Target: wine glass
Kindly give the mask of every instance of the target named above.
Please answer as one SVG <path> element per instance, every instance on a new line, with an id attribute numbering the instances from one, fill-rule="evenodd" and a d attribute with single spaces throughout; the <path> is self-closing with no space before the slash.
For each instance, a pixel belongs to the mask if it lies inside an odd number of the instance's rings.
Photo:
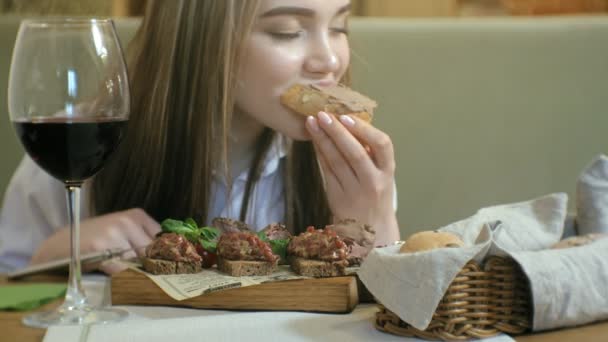
<path id="1" fill-rule="evenodd" d="M 123 136 L 129 114 L 130 100 L 129 87 L 125 63 L 113 21 L 109 19 L 52 18 L 36 20 L 24 20 L 20 25 L 12 57 L 8 91 L 9 115 L 19 138 L 29 156 L 50 175 L 64 183 L 67 193 L 71 256 L 69 278 L 64 303 L 54 311 L 36 313 L 24 318 L 23 323 L 29 326 L 46 327 L 53 325 L 103 323 L 121 320 L 127 316 L 127 311 L 111 308 L 97 308 L 90 305 L 81 286 L 80 244 L 79 231 L 80 209 L 80 189 L 83 182 L 96 174 L 118 146 Z"/>

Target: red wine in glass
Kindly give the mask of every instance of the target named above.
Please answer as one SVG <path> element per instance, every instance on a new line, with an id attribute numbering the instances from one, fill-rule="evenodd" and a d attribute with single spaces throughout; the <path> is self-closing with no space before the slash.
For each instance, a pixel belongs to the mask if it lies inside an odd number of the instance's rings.
<path id="1" fill-rule="evenodd" d="M 78 184 L 91 177 L 97 173 L 118 146 L 124 134 L 127 120 L 119 118 L 92 117 L 94 118 L 78 117 L 76 118 L 37 118 L 30 120 L 13 122 L 16 132 L 29 156 L 43 169 L 57 179 L 61 180 L 67 184 Z"/>
<path id="2" fill-rule="evenodd" d="M 125 310 L 109 307 L 101 307 L 90 303 L 81 284 L 80 245 L 80 195 L 82 183 L 96 174 L 111 157 L 123 138 L 130 111 L 130 93 L 126 64 L 113 21 L 109 19 L 63 18 L 44 18 L 22 20 L 17 35 L 10 68 L 8 92 L 9 115 L 18 136 L 27 153 L 41 169 L 64 184 L 66 190 L 67 214 L 70 230 L 70 241 L 64 247 L 70 251 L 70 270 L 65 299 L 62 305 L 53 310 L 33 313 L 23 317 L 23 324 L 34 327 L 47 327 L 55 325 L 91 324 L 117 322 L 129 315 Z"/>

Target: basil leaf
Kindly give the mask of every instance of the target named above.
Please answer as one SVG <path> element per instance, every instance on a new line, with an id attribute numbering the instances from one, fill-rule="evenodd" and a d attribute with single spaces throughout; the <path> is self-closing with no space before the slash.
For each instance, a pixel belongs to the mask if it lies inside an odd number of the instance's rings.
<path id="1" fill-rule="evenodd" d="M 281 259 L 282 261 L 286 261 L 287 252 L 287 248 L 289 244 L 290 240 L 291 239 L 279 239 L 275 240 L 271 240 L 269 241 L 268 242 L 274 254 L 278 255 Z"/>
<path id="2" fill-rule="evenodd" d="M 182 235 L 188 240 L 192 242 L 197 242 L 200 236 L 200 235 L 198 231 L 187 230 L 186 229 Z"/>
<path id="3" fill-rule="evenodd" d="M 265 242 L 269 242 L 269 240 L 265 232 L 260 231 L 259 233 L 258 231 L 256 235 L 261 239 L 259 240 L 261 240 Z"/>
<path id="4" fill-rule="evenodd" d="M 219 229 L 214 227 L 202 227 L 198 229 L 200 230 L 199 231 L 202 239 L 204 239 L 208 241 L 217 241 L 221 233 Z"/>
<path id="5" fill-rule="evenodd" d="M 197 223 L 191 218 L 187 218 L 184 223 L 185 223 L 185 225 L 189 226 L 194 229 L 198 229 Z"/>
<path id="6" fill-rule="evenodd" d="M 165 219 L 161 224 L 161 229 L 163 232 L 174 233 L 184 236 L 188 240 L 192 242 L 196 242 L 199 238 L 200 234 L 197 228 L 193 228 L 188 224 L 186 224 L 182 221 L 171 219 Z"/>
<path id="7" fill-rule="evenodd" d="M 255 234 L 263 241 L 269 244 L 273 252 L 273 254 L 278 255 L 284 262 L 286 259 L 287 249 L 290 239 L 280 239 L 270 240 L 265 232 L 261 231 Z"/>
<path id="8" fill-rule="evenodd" d="M 165 219 L 161 224 L 161 230 L 164 232 L 174 232 L 183 226 L 183 222 L 178 220 L 170 219 Z"/>
<path id="9" fill-rule="evenodd" d="M 217 241 L 211 241 L 203 239 L 199 239 L 199 242 L 203 248 L 207 251 L 211 253 L 216 253 L 217 245 Z"/>

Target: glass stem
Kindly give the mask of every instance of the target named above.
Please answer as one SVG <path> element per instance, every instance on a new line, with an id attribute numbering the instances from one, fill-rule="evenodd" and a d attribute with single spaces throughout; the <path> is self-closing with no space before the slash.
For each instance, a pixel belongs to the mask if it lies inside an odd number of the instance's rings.
<path id="1" fill-rule="evenodd" d="M 68 215 L 70 230 L 70 253 L 71 257 L 69 271 L 69 277 L 65 300 L 63 306 L 71 309 L 84 307 L 88 305 L 86 296 L 81 285 L 81 273 L 80 250 L 80 184 L 76 185 L 66 185 Z"/>

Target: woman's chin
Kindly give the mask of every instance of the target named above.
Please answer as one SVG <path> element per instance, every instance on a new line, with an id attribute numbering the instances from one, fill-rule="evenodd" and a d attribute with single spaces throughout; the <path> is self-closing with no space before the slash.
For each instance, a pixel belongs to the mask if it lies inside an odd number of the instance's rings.
<path id="1" fill-rule="evenodd" d="M 297 114 L 291 113 L 287 114 L 291 116 L 291 120 L 285 121 L 283 125 L 274 127 L 277 131 L 283 134 L 287 137 L 295 141 L 310 141 L 311 137 L 306 127 L 306 117 Z"/>
<path id="2" fill-rule="evenodd" d="M 311 137 L 309 133 L 303 125 L 301 128 L 302 129 L 298 129 L 290 130 L 290 132 L 285 132 L 284 134 L 291 139 L 295 141 L 311 141 Z"/>

